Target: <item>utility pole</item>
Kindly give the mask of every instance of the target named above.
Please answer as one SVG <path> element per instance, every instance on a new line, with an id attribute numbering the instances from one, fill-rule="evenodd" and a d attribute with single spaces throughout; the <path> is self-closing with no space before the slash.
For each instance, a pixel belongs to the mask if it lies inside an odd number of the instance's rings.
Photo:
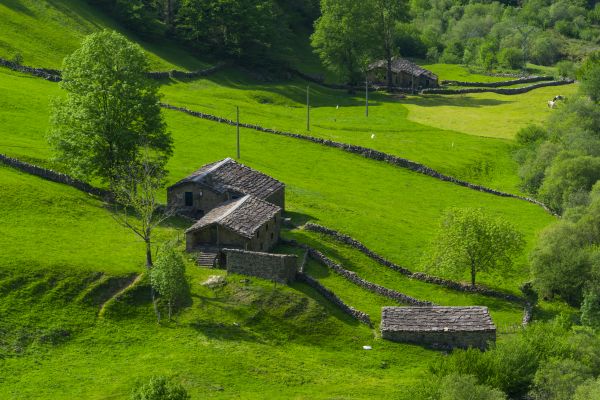
<path id="1" fill-rule="evenodd" d="M 306 95 L 307 101 L 307 131 L 310 131 L 310 86 L 307 86 L 307 91 Z"/>
<path id="2" fill-rule="evenodd" d="M 239 112 L 239 106 L 236 106 L 236 120 L 237 140 L 237 159 L 240 159 L 240 131 Z"/>
<path id="3" fill-rule="evenodd" d="M 366 117 L 370 116 L 369 115 L 369 102 L 368 83 L 368 77 L 366 77 L 365 80 L 365 90 L 366 108 Z"/>

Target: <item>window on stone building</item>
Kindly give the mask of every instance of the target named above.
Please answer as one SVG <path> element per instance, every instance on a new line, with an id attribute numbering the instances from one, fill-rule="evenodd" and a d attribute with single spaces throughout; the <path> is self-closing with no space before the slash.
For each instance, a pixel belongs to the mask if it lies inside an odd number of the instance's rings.
<path id="1" fill-rule="evenodd" d="M 185 192 L 185 206 L 189 207 L 193 206 L 193 192 Z"/>

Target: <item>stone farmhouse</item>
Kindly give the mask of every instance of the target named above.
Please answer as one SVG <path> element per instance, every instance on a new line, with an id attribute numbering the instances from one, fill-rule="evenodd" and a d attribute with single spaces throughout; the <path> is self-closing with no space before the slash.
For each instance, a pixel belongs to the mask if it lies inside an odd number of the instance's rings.
<path id="1" fill-rule="evenodd" d="M 205 165 L 190 175 L 171 186 L 167 190 L 167 196 L 169 205 L 178 209 L 182 213 L 194 218 L 200 218 L 211 210 L 230 200 L 236 200 L 249 195 L 276 205 L 283 210 L 285 206 L 285 185 L 274 178 L 239 163 L 229 158 L 220 161 Z"/>
<path id="2" fill-rule="evenodd" d="M 279 239 L 282 216 L 282 208 L 252 195 L 246 195 L 240 198 L 227 201 L 223 204 L 211 210 L 186 231 L 186 247 L 189 252 L 205 249 L 214 249 L 231 248 L 262 252 L 271 250 L 278 243 Z"/>
<path id="3" fill-rule="evenodd" d="M 412 91 L 419 90 L 426 88 L 433 88 L 438 87 L 438 76 L 432 72 L 427 70 L 408 60 L 400 58 L 394 58 L 392 61 L 392 82 L 395 87 L 407 89 L 409 87 Z M 380 60 L 373 63 L 368 66 L 368 80 L 376 84 L 387 85 L 387 60 Z"/>
<path id="4" fill-rule="evenodd" d="M 432 306 L 430 307 L 382 307 L 381 333 L 384 339 L 401 342 L 414 343 L 431 347 L 447 349 L 456 348 L 478 348 L 484 351 L 490 342 L 496 342 L 496 328 L 489 314 L 487 307 L 474 306 L 470 307 L 448 307 Z"/>

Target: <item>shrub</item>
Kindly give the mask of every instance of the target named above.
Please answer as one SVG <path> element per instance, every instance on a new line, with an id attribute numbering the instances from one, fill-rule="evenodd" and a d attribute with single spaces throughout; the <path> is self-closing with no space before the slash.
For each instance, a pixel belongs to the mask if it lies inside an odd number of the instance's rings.
<path id="1" fill-rule="evenodd" d="M 581 400 L 600 399 L 600 379 L 595 380 L 591 379 L 581 385 L 577 388 L 574 395 L 573 400 Z"/>
<path id="2" fill-rule="evenodd" d="M 185 291 L 187 284 L 185 274 L 185 264 L 182 256 L 171 246 L 166 246 L 160 253 L 153 267 L 150 271 L 151 284 L 167 302 L 168 308 L 169 319 L 171 318 L 173 305 L 177 300 L 181 298 Z"/>
<path id="3" fill-rule="evenodd" d="M 552 65 L 558 61 L 562 55 L 562 51 L 563 43 L 561 39 L 549 34 L 540 34 L 533 42 L 531 50 L 531 55 L 532 61 L 538 64 L 547 66 Z"/>
<path id="4" fill-rule="evenodd" d="M 530 144 L 542 141 L 547 138 L 547 134 L 546 130 L 542 127 L 537 125 L 529 125 L 520 129 L 517 133 L 515 138 L 518 143 L 523 145 Z"/>
<path id="5" fill-rule="evenodd" d="M 589 378 L 591 378 L 591 372 L 588 367 L 577 361 L 570 359 L 553 359 L 548 362 L 541 365 L 534 378 L 534 386 L 531 394 L 534 400 L 571 400 L 578 386 L 582 384 Z"/>
<path id="6" fill-rule="evenodd" d="M 24 60 L 22 55 L 20 52 L 16 52 L 18 53 L 15 53 L 11 60 L 14 63 L 18 65 L 22 65 Z"/>
<path id="7" fill-rule="evenodd" d="M 583 302 L 581 308 L 581 322 L 585 325 L 596 329 L 600 329 L 600 289 L 596 287 L 587 290 L 585 294 Z"/>
<path id="8" fill-rule="evenodd" d="M 568 79 L 566 78 L 574 79 L 576 75 L 576 69 L 575 64 L 571 61 L 565 60 L 561 60 L 563 61 L 559 61 L 556 65 L 558 76 L 558 78 L 563 79 Z"/>
<path id="9" fill-rule="evenodd" d="M 474 376 L 466 375 L 451 374 L 440 379 L 434 379 L 427 380 L 427 384 L 411 389 L 405 399 L 418 400 L 502 400 L 506 399 L 506 395 L 499 390 L 485 385 L 481 385 Z"/>
<path id="10" fill-rule="evenodd" d="M 498 55 L 498 61 L 501 66 L 506 68 L 513 69 L 520 69 L 524 67 L 524 55 L 522 50 L 514 47 L 509 47 L 501 50 Z"/>
<path id="11" fill-rule="evenodd" d="M 439 56 L 439 51 L 437 47 L 432 47 L 427 50 L 426 58 L 428 62 L 436 62 L 439 60 L 440 54 Z"/>
<path id="12" fill-rule="evenodd" d="M 137 384 L 134 388 L 131 395 L 131 400 L 187 400 L 191 399 L 190 395 L 187 392 L 184 387 L 163 376 L 151 377 L 147 383 L 141 384 Z"/>

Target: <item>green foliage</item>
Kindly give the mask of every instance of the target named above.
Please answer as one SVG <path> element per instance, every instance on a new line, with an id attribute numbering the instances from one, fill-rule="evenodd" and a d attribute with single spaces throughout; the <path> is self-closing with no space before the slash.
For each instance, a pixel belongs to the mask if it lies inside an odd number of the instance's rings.
<path id="1" fill-rule="evenodd" d="M 501 66 L 506 68 L 515 70 L 520 69 L 524 67 L 524 55 L 522 50 L 518 48 L 512 47 L 502 48 L 498 54 L 498 61 Z"/>
<path id="2" fill-rule="evenodd" d="M 182 298 L 187 288 L 187 282 L 185 274 L 185 263 L 180 253 L 176 251 L 172 245 L 167 245 L 162 248 L 155 262 L 153 267 L 150 271 L 150 279 L 152 285 L 168 303 L 169 318 L 171 318 L 173 304 Z"/>
<path id="3" fill-rule="evenodd" d="M 581 77 L 582 81 L 581 88 L 581 92 L 585 95 L 589 96 L 593 101 L 598 102 L 600 101 L 600 60 L 595 60 L 597 59 L 593 58 L 586 62 L 582 68 L 582 72 Z"/>
<path id="4" fill-rule="evenodd" d="M 470 272 L 471 283 L 474 287 L 477 273 L 493 271 L 500 269 L 505 271 L 511 267 L 514 259 L 522 251 L 524 244 L 523 235 L 514 229 L 513 225 L 502 219 L 494 218 L 480 209 L 452 209 L 447 211 L 442 221 L 437 237 L 434 242 L 434 251 L 431 258 L 434 268 L 456 274 L 462 275 L 466 269 Z"/>
<path id="5" fill-rule="evenodd" d="M 571 61 L 567 60 L 562 60 L 557 63 L 556 66 L 558 78 L 563 79 L 575 79 L 576 75 L 576 68 L 575 64 Z"/>
<path id="6" fill-rule="evenodd" d="M 519 144 L 523 145 L 534 144 L 539 142 L 547 138 L 547 131 L 543 127 L 536 125 L 530 125 L 526 127 L 519 130 L 516 135 L 515 139 Z"/>
<path id="7" fill-rule="evenodd" d="M 599 288 L 595 285 L 586 291 L 581 308 L 581 322 L 585 325 L 593 328 L 597 330 L 600 329 L 600 297 Z"/>
<path id="8" fill-rule="evenodd" d="M 488 386 L 479 384 L 476 378 L 470 375 L 464 375 L 452 374 L 439 379 L 429 379 L 420 386 L 411 388 L 408 394 L 402 398 L 417 400 L 502 400 L 506 399 L 506 395 L 499 390 Z"/>
<path id="9" fill-rule="evenodd" d="M 533 41 L 531 48 L 531 61 L 540 65 L 554 65 L 563 55 L 563 51 L 564 41 L 554 35 L 545 33 L 537 36 Z"/>
<path id="10" fill-rule="evenodd" d="M 533 382 L 533 388 L 531 394 L 532 398 L 536 400 L 568 400 L 572 399 L 575 391 L 579 385 L 583 384 L 586 380 L 592 376 L 590 369 L 588 367 L 577 360 L 569 359 L 551 359 L 541 365 L 535 375 Z"/>
<path id="11" fill-rule="evenodd" d="M 368 62 L 369 52 L 372 45 L 368 24 L 369 16 L 372 12 L 367 1 L 355 0 L 322 0 L 321 5 L 322 16 L 315 22 L 315 30 L 311 37 L 311 42 L 316 52 L 320 57 L 325 67 L 336 73 L 343 81 L 354 84 L 358 81 Z"/>
<path id="12" fill-rule="evenodd" d="M 148 67 L 147 59 L 141 49 L 116 32 L 104 31 L 89 36 L 82 42 L 82 47 L 64 60 L 61 86 L 67 93 L 66 99 L 56 99 L 52 113 L 52 125 L 49 135 L 49 141 L 56 151 L 58 160 L 66 165 L 73 174 L 82 177 L 98 177 L 108 182 L 114 180 L 118 169 L 138 158 L 141 145 L 147 147 L 156 153 L 157 159 L 163 165 L 172 152 L 172 142 L 160 112 L 158 89 L 148 81 L 145 75 Z"/>
<path id="13" fill-rule="evenodd" d="M 573 400 L 585 400 L 596 399 L 600 398 L 600 378 L 596 378 L 595 380 L 593 379 L 588 380 L 577 388 L 573 397 Z"/>
<path id="14" fill-rule="evenodd" d="M 130 397 L 131 400 L 186 400 L 191 399 L 191 397 L 182 385 L 164 376 L 154 376 L 149 379 L 147 383 L 140 383 L 134 388 Z"/>

